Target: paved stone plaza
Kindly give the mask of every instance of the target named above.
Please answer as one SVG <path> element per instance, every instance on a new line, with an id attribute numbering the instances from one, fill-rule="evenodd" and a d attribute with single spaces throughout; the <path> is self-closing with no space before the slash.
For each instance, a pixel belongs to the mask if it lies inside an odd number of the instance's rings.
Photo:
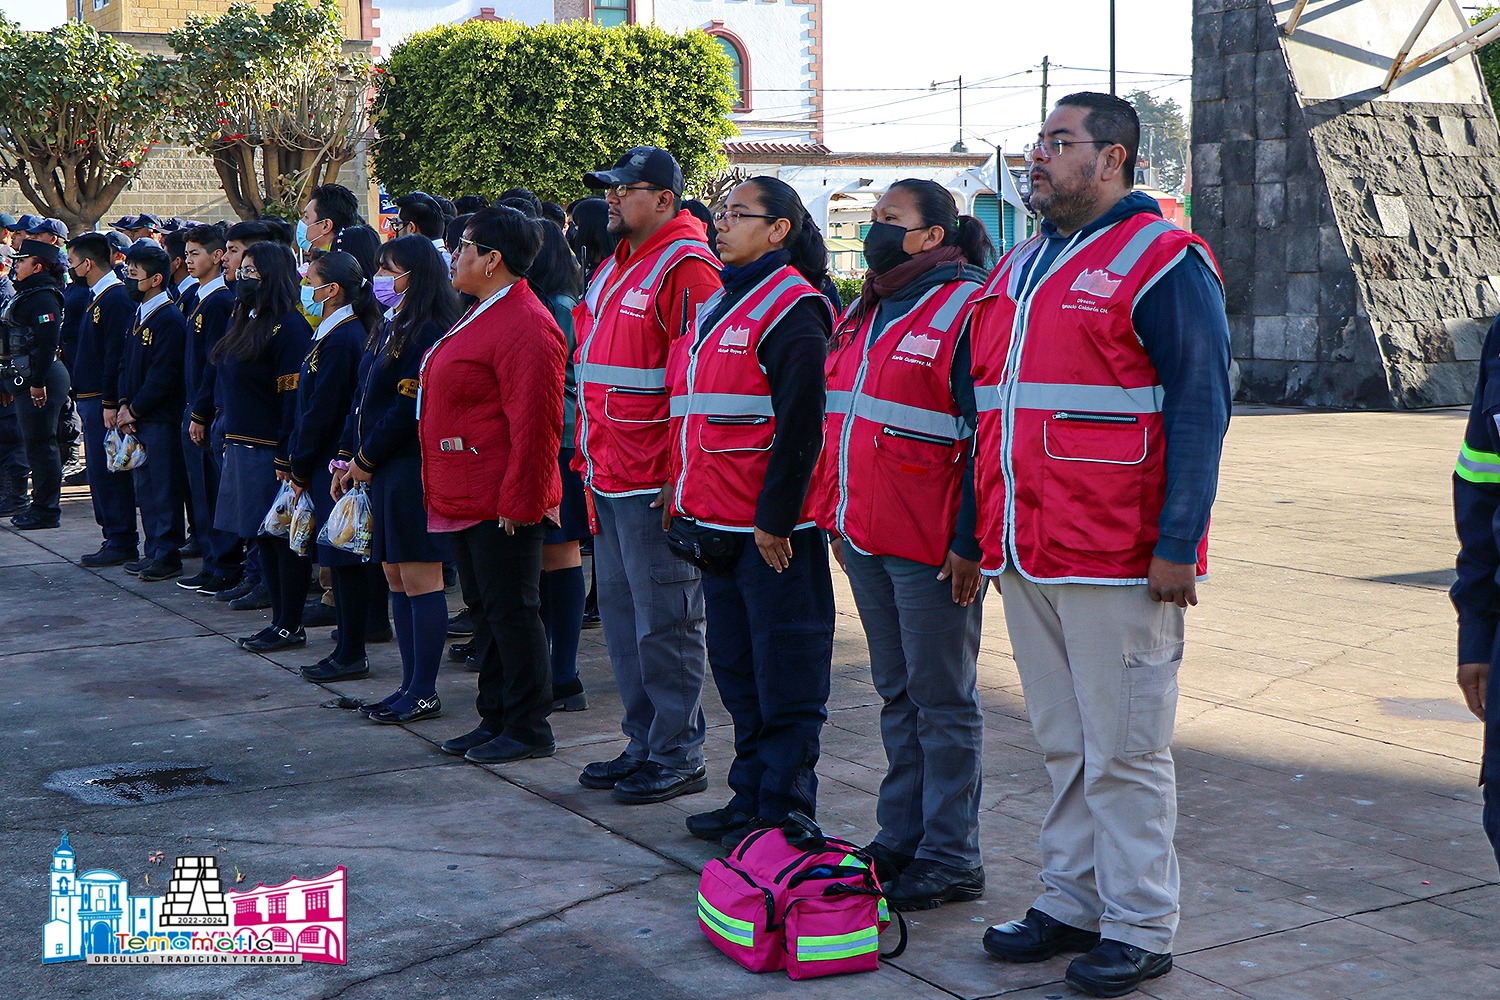
<path id="1" fill-rule="evenodd" d="M 990 890 L 982 901 L 914 915 L 907 954 L 873 975 L 792 983 L 782 974 L 748 975 L 705 943 L 693 917 L 697 872 L 711 851 L 682 830 L 685 814 L 722 805 L 730 744 L 726 715 L 709 693 L 711 791 L 656 806 L 625 807 L 575 782 L 582 764 L 618 753 L 617 704 L 599 631 L 586 633 L 581 670 L 593 704 L 588 712 L 553 717 L 560 749 L 553 759 L 485 769 L 440 754 L 435 744 L 472 727 L 473 674 L 446 668 L 439 684 L 446 715 L 407 729 L 373 726 L 325 701 L 387 694 L 399 669 L 393 646 L 376 646 L 371 679 L 316 688 L 291 671 L 326 652 L 326 628 L 297 656 L 254 657 L 228 641 L 259 629 L 259 619 L 165 584 L 143 585 L 116 569 L 93 573 L 70 561 L 98 544 L 84 491 L 72 491 L 61 531 L 0 535 L 0 660 L 4 673 L 3 937 L 9 997 L 648 998 L 1065 998 L 1064 958 L 1028 967 L 989 961 L 979 945 L 985 925 L 1020 915 L 1036 894 L 1036 830 L 1051 793 L 1028 727 L 998 600 L 990 601 L 980 675 L 988 721 L 982 838 Z M 1317 413 L 1242 407 L 1232 423 L 1213 530 L 1212 577 L 1191 614 L 1177 733 L 1183 911 L 1174 972 L 1141 991 L 1160 1000 L 1340 998 L 1379 1000 L 1496 996 L 1500 878 L 1479 824 L 1477 773 L 1481 734 L 1454 687 L 1450 474 L 1463 427 L 1463 412 Z M 274 968 L 113 968 L 40 964 L 49 862 L 64 828 L 80 864 L 119 871 L 135 894 L 164 892 L 175 855 L 216 855 L 227 889 L 348 869 L 348 964 Z M 820 803 L 825 830 L 859 842 L 869 839 L 883 762 L 862 634 L 843 580 Z M 225 783 L 158 805 L 87 805 L 43 786 L 60 770 L 125 761 L 210 766 Z"/>

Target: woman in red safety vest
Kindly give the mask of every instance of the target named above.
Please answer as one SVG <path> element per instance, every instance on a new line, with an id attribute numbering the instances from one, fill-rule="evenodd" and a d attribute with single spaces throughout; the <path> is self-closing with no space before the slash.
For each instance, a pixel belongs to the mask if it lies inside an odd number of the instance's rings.
<path id="1" fill-rule="evenodd" d="M 890 903 L 900 909 L 922 909 L 979 896 L 985 886 L 977 833 L 983 723 L 975 673 L 981 626 L 981 589 L 971 457 L 977 415 L 965 324 L 969 302 L 983 283 L 992 248 L 982 222 L 956 213 L 950 193 L 932 180 L 897 181 L 876 204 L 863 250 L 870 269 L 862 293 L 838 321 L 827 363 L 827 418 L 815 490 L 818 524 L 833 535 L 834 551 L 849 578 L 869 645 L 873 683 L 882 698 L 881 727 L 888 763 L 877 806 L 878 834 L 869 847 Z"/>
<path id="2" fill-rule="evenodd" d="M 755 177 L 737 186 L 716 218 L 724 288 L 702 305 L 692 333 L 673 342 L 668 362 L 671 478 L 658 499 L 673 549 L 702 566 L 709 660 L 720 695 L 735 724 L 735 758 L 727 777 L 733 796 L 726 807 L 688 817 L 687 828 L 699 838 L 732 846 L 753 829 L 778 824 L 792 811 L 814 816 L 820 730 L 826 718 L 835 613 L 826 541 L 814 523 L 807 496 L 819 453 L 824 409 L 823 371 L 833 312 L 817 288 L 825 278 L 827 254 L 821 234 L 792 188 L 775 178 Z"/>

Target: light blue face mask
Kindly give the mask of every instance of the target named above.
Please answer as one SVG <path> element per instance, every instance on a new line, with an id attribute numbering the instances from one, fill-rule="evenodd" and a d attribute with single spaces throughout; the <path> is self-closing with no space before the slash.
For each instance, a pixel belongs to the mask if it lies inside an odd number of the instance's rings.
<path id="1" fill-rule="evenodd" d="M 308 227 L 304 220 L 299 219 L 296 225 L 295 234 L 295 240 L 298 247 L 305 253 L 309 252 L 313 248 L 308 236 Z"/>
<path id="2" fill-rule="evenodd" d="M 300 289 L 301 304 L 304 311 L 312 317 L 321 317 L 323 310 L 323 304 L 314 300 L 314 295 L 317 288 L 310 286 L 302 285 Z M 324 286 L 316 286 L 319 288 Z"/>

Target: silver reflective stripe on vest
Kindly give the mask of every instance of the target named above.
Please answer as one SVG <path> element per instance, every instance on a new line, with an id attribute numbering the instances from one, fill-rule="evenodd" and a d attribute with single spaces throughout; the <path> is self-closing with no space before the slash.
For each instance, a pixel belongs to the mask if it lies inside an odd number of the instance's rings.
<path id="1" fill-rule="evenodd" d="M 666 368 L 642 369 L 620 366 L 583 363 L 575 366 L 575 377 L 580 386 L 586 383 L 644 389 L 665 389 Z"/>
<path id="2" fill-rule="evenodd" d="M 771 308 L 783 293 L 796 286 L 807 283 L 800 275 L 789 275 L 774 288 L 761 303 L 748 313 L 748 318 L 752 321 L 760 321 L 764 319 Z"/>
<path id="3" fill-rule="evenodd" d="M 832 413 L 847 414 L 852 406 L 853 393 L 846 390 L 829 390 L 826 394 L 825 412 Z"/>
<path id="4" fill-rule="evenodd" d="M 676 251 L 685 247 L 701 247 L 705 254 L 693 256 L 700 256 L 704 259 L 708 260 L 708 248 L 704 244 L 691 240 L 680 240 L 672 243 L 663 249 L 659 258 L 652 269 L 642 281 L 638 287 L 645 290 L 653 288 L 657 280 L 672 259 Z"/>
<path id="5" fill-rule="evenodd" d="M 972 433 L 961 416 L 957 417 L 945 412 L 926 409 L 859 394 L 854 400 L 853 416 L 899 429 L 960 440 L 969 438 Z"/>
<path id="6" fill-rule="evenodd" d="M 1161 235 L 1176 228 L 1173 224 L 1163 220 L 1150 223 L 1144 227 L 1132 238 L 1107 267 L 1110 273 L 1121 276 L 1128 274 L 1135 266 L 1153 242 Z"/>
<path id="7" fill-rule="evenodd" d="M 1044 410 L 1071 410 L 1099 413 L 1144 414 L 1161 412 L 1164 392 L 1160 385 L 1128 389 L 1116 386 L 1033 383 L 1017 383 L 1011 393 L 1015 409 Z M 1005 404 L 1001 386 L 975 386 L 977 408 L 982 412 L 1002 409 Z"/>
<path id="8" fill-rule="evenodd" d="M 948 332 L 959 314 L 968 301 L 971 294 L 981 287 L 978 283 L 970 282 L 961 282 L 953 291 L 943 305 L 936 313 L 931 323 L 931 328 L 944 332 Z"/>
<path id="9" fill-rule="evenodd" d="M 694 393 L 686 395 L 674 396 L 671 401 L 671 415 L 676 418 L 691 415 L 724 416 L 774 416 L 771 399 L 767 396 L 748 394 L 718 393 Z"/>

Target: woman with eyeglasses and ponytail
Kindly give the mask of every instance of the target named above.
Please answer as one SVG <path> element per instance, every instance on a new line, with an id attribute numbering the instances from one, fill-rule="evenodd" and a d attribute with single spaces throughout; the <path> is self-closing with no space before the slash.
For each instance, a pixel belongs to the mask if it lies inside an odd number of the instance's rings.
<path id="1" fill-rule="evenodd" d="M 847 574 L 868 641 L 874 686 L 882 698 L 881 728 L 888 764 L 877 803 L 878 835 L 868 847 L 890 904 L 900 909 L 923 909 L 980 896 L 985 884 L 977 835 L 983 721 L 975 674 L 981 627 L 981 590 L 971 455 L 977 413 L 965 322 L 968 304 L 985 280 L 993 248 L 981 222 L 957 213 L 951 193 L 933 181 L 908 179 L 894 183 L 875 205 L 863 252 L 870 268 L 860 296 L 838 320 L 827 364 L 828 406 L 815 492 L 819 525 L 831 532 L 834 552 Z"/>
<path id="2" fill-rule="evenodd" d="M 381 565 L 391 597 L 394 628 L 402 664 L 401 685 L 390 695 L 359 710 L 376 722 L 401 722 L 401 716 L 420 711 L 407 693 L 433 691 L 441 660 L 447 611 L 441 564 L 452 556 L 446 537 L 429 531 L 424 499 L 417 421 L 418 380 L 424 354 L 446 333 L 459 316 L 458 298 L 449 281 L 446 264 L 428 238 L 406 235 L 380 246 L 372 291 L 389 316 L 365 364 L 360 390 L 346 429 L 348 467 L 337 476 L 334 493 L 341 494 L 356 483 L 368 484 L 374 521 L 371 559 Z"/>
<path id="3" fill-rule="evenodd" d="M 735 727 L 735 758 L 727 776 L 732 798 L 723 808 L 689 816 L 686 826 L 694 836 L 730 847 L 756 828 L 778 825 L 793 811 L 814 817 L 821 727 L 826 719 L 835 613 L 826 539 L 815 525 L 807 497 L 821 443 L 824 402 L 823 372 L 833 311 L 818 289 L 826 274 L 827 253 L 821 234 L 792 188 L 773 177 L 755 177 L 737 186 L 715 218 L 724 289 L 706 301 L 688 335 L 672 343 L 667 378 L 671 402 L 671 479 L 658 499 L 674 552 L 696 551 L 703 576 L 709 660 L 717 687 Z"/>

